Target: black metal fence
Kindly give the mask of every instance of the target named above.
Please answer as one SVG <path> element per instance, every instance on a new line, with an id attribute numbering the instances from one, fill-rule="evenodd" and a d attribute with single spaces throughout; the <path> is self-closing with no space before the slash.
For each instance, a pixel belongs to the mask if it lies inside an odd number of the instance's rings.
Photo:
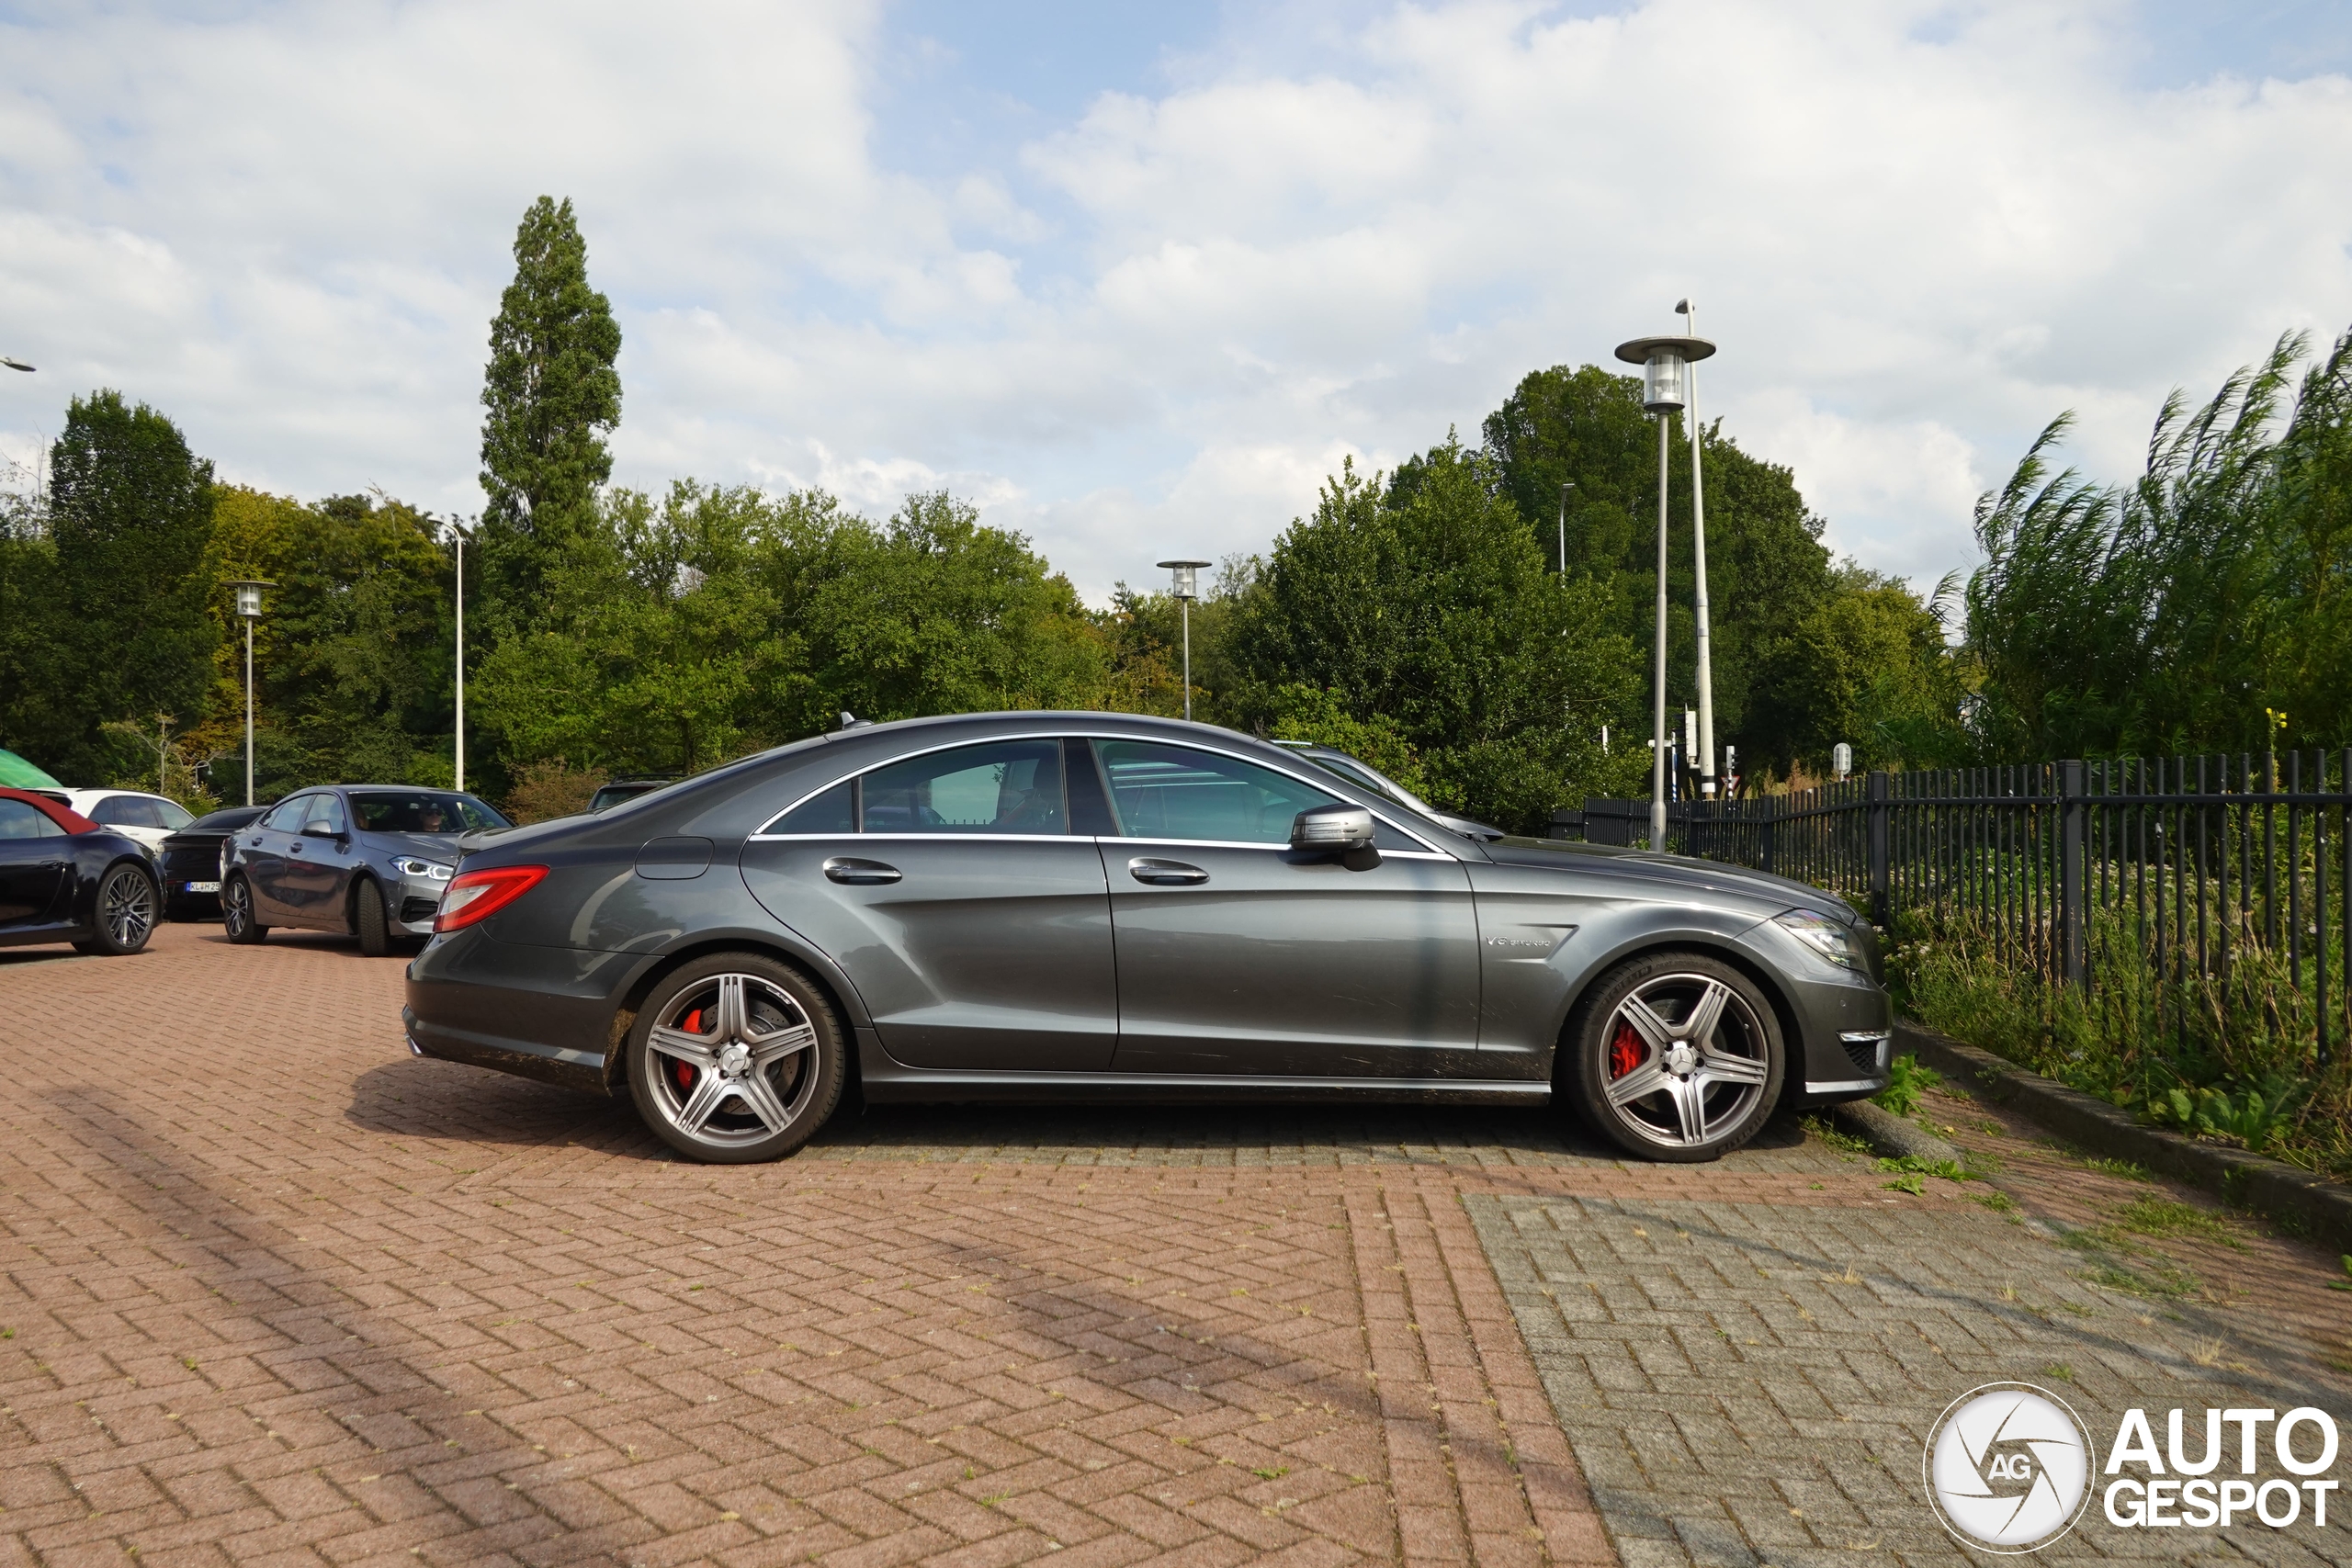
<path id="1" fill-rule="evenodd" d="M 1882 773 L 1756 800 L 1669 805 L 1668 850 L 1774 872 L 1841 895 L 1885 928 L 1906 911 L 1961 918 L 1986 934 L 2004 960 L 2078 987 L 2090 986 L 2093 932 L 2124 947 L 2163 982 L 2224 976 L 2240 959 L 2260 953 L 2303 1001 L 2321 1065 L 2352 1032 L 2346 1002 L 2345 935 L 2352 889 L 2352 748 L 2345 750 L 2052 763 L 1961 770 Z M 1648 843 L 1648 802 L 1590 800 L 1578 817 L 1590 842 Z"/>

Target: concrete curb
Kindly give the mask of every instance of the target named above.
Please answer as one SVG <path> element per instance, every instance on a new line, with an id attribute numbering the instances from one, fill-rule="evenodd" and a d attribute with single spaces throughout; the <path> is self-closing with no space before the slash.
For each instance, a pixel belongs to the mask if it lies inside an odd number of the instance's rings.
<path id="1" fill-rule="evenodd" d="M 2016 1109 L 2079 1146 L 2102 1156 L 2127 1159 L 2212 1193 L 2230 1203 L 2266 1214 L 2312 1238 L 2352 1252 L 2352 1188 L 2245 1150 L 2204 1144 L 2139 1122 L 2120 1108 L 1906 1021 L 1897 1023 L 1894 1052 L 1907 1053 L 1990 1101 Z"/>
<path id="2" fill-rule="evenodd" d="M 1909 1156 L 1930 1162 L 1962 1163 L 1962 1153 L 1946 1141 L 1865 1100 L 1838 1103 L 1829 1108 L 1830 1118 L 1847 1132 L 1866 1141 L 1882 1155 L 1892 1157 Z"/>

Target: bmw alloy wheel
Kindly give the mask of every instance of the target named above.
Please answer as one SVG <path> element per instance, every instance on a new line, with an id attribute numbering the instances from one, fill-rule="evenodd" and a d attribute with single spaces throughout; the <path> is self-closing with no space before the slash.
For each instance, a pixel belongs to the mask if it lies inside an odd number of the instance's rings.
<path id="1" fill-rule="evenodd" d="M 818 1030 L 799 1002 L 772 978 L 731 970 L 699 978 L 670 997 L 645 1039 L 646 1069 L 639 1077 L 655 1116 L 698 1152 L 732 1153 L 765 1145 L 796 1129 L 808 1117 L 821 1080 Z"/>
<path id="2" fill-rule="evenodd" d="M 156 902 L 155 883 L 142 871 L 131 865 L 119 865 L 104 879 L 99 891 L 99 918 L 106 949 L 122 955 L 138 952 L 145 945 L 154 927 Z"/>

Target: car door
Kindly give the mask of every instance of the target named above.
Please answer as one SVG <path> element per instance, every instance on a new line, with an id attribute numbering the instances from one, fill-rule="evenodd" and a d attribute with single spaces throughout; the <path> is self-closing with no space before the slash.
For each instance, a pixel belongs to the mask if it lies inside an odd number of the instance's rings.
<path id="1" fill-rule="evenodd" d="M 298 830 L 315 796 L 302 794 L 280 803 L 238 837 L 240 853 L 253 896 L 257 919 L 264 924 L 282 923 L 298 919 L 289 884 L 290 863 L 299 838 Z"/>
<path id="2" fill-rule="evenodd" d="M 279 886 L 294 918 L 308 925 L 340 930 L 346 924 L 344 897 L 351 869 L 353 841 L 342 799 L 333 793 L 321 792 L 308 796 L 300 827 L 288 846 Z"/>
<path id="3" fill-rule="evenodd" d="M 70 853 L 70 838 L 51 818 L 22 800 L 0 799 L 0 932 L 19 931 L 51 923 Z"/>
<path id="4" fill-rule="evenodd" d="M 741 864 L 751 891 L 769 912 L 832 957 L 857 987 L 889 1056 L 909 1066 L 966 1071 L 1101 1072 L 1109 1066 L 1118 1030 L 1109 903 L 1101 857 L 1091 834 L 1072 833 L 1061 741 L 1046 737 L 983 741 L 917 753 L 867 772 L 798 806 L 747 841 Z"/>
<path id="5" fill-rule="evenodd" d="M 1303 779 L 1222 752 L 1156 741 L 1103 739 L 1093 742 L 1118 828 L 1102 844 L 1113 911 L 1121 1025 L 1114 1068 L 1122 1073 L 1360 1077 L 1476 1076 L 1479 979 L 1477 927 L 1467 874 L 1461 863 L 1384 823 L 1377 867 L 1351 871 L 1335 856 L 1291 852 L 1287 839 L 1297 811 L 1339 801 Z"/>

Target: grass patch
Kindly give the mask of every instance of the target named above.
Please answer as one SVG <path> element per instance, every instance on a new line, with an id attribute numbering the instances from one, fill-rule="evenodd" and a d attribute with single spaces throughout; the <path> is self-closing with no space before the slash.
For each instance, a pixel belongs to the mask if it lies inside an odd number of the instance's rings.
<path id="1" fill-rule="evenodd" d="M 1973 1173 L 1956 1162 L 1949 1160 L 1928 1160 L 1912 1155 L 1895 1157 L 1882 1157 L 1877 1162 L 1880 1168 L 1884 1171 L 1930 1175 L 1957 1183 L 1979 1179 Z"/>
<path id="2" fill-rule="evenodd" d="M 2089 1169 L 2109 1176 L 2142 1183 L 2153 1183 L 2154 1179 L 2145 1168 L 2134 1161 L 2114 1158 L 2088 1158 L 2084 1162 Z"/>
<path id="3" fill-rule="evenodd" d="M 2174 1200 L 2152 1196 L 2136 1200 L 2119 1212 L 2114 1224 L 2124 1230 L 2154 1237 L 2186 1237 L 2216 1242 L 2244 1251 L 2246 1246 L 2228 1218 Z"/>
<path id="4" fill-rule="evenodd" d="M 2017 1210 L 2018 1204 L 2007 1193 L 1996 1190 L 1979 1193 L 1967 1194 L 1969 1200 L 1996 1213 L 2007 1213 Z"/>
<path id="5" fill-rule="evenodd" d="M 1824 1118 L 1809 1115 L 1801 1119 L 1801 1125 L 1807 1134 L 1841 1153 L 1864 1156 L 1871 1152 L 1871 1146 L 1865 1140 L 1845 1133 L 1832 1125 Z"/>

